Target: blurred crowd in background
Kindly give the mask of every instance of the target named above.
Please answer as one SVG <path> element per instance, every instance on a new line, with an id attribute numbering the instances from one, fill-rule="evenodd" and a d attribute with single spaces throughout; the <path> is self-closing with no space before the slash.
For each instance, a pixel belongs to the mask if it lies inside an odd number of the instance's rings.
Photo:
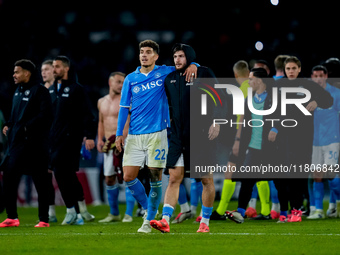
<path id="1" fill-rule="evenodd" d="M 12 77 L 13 73 L 13 65 L 16 60 L 24 58 L 31 59 L 38 67 L 46 59 L 62 55 L 68 56 L 76 66 L 79 82 L 90 90 L 94 106 L 98 98 L 107 93 L 107 78 L 112 71 L 130 73 L 139 65 L 138 56 L 138 44 L 141 40 L 150 39 L 157 41 L 160 45 L 160 58 L 156 64 L 172 65 L 171 47 L 177 42 L 190 44 L 196 50 L 198 63 L 211 67 L 217 77 L 232 77 L 232 66 L 236 61 L 243 59 L 249 62 L 256 59 L 263 59 L 273 65 L 274 58 L 280 54 L 296 55 L 302 60 L 306 77 L 312 67 L 331 57 L 338 57 L 340 52 L 337 40 L 337 23 L 336 7 L 326 1 L 316 4 L 311 2 L 305 3 L 289 0 L 232 1 L 215 3 L 211 2 L 190 3 L 168 2 L 121 2 L 95 1 L 83 2 L 62 0 L 50 2 L 11 0 L 0 0 L 0 106 L 6 117 L 10 108 L 10 101 L 15 88 Z"/>

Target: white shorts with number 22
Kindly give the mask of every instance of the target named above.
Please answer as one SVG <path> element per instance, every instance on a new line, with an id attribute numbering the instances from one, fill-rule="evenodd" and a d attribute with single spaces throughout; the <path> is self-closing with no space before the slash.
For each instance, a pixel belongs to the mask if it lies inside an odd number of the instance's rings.
<path id="1" fill-rule="evenodd" d="M 134 135 L 129 134 L 125 141 L 125 147 L 123 159 L 123 166 L 140 166 L 147 165 L 148 167 L 159 168 L 165 168 L 166 164 L 166 159 L 168 152 L 168 147 L 167 130 L 165 129 L 158 132 L 148 134 Z"/>

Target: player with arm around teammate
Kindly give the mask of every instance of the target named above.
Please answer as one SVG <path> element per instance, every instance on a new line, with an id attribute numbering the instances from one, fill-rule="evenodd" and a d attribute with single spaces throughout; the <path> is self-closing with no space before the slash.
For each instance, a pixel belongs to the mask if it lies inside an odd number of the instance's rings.
<path id="1" fill-rule="evenodd" d="M 175 67 L 161 66 L 155 65 L 159 55 L 159 45 L 155 42 L 151 40 L 144 40 L 139 45 L 139 58 L 141 66 L 127 76 L 124 81 L 121 98 L 116 137 L 116 147 L 121 152 L 123 143 L 123 130 L 128 116 L 129 108 L 131 113 L 130 118 L 129 133 L 126 139 L 123 160 L 124 181 L 135 198 L 147 212 L 142 225 L 137 232 L 147 233 L 151 232 L 150 220 L 154 219 L 161 199 L 162 183 L 162 170 L 165 166 L 168 149 L 167 134 L 167 128 L 170 124 L 168 103 L 164 87 L 164 81 L 166 76 L 171 72 L 175 70 Z M 144 164 L 150 168 L 151 178 L 150 184 L 151 188 L 148 199 L 142 184 L 137 178 L 140 168 Z M 197 67 L 191 64 L 184 74 L 189 79 L 196 74 Z"/>

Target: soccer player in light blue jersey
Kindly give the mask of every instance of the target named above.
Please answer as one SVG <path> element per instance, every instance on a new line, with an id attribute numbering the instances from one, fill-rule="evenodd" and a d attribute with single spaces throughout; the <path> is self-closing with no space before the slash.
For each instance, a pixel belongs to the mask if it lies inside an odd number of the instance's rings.
<path id="1" fill-rule="evenodd" d="M 320 166 L 320 170 L 314 172 L 314 182 L 312 186 L 309 182 L 310 208 L 311 212 L 307 219 L 318 219 L 325 218 L 323 207 L 324 187 L 323 178 L 329 178 L 329 182 L 330 192 L 336 197 L 337 203 L 339 203 L 340 195 L 340 181 L 339 176 L 330 175 L 332 171 L 323 171 L 335 166 L 338 162 L 340 143 L 339 121 L 340 103 L 340 89 L 334 87 L 327 83 L 328 73 L 326 68 L 323 66 L 315 66 L 312 70 L 311 78 L 323 88 L 330 93 L 334 100 L 333 105 L 329 108 L 326 109 L 316 108 L 314 112 L 314 136 L 313 143 L 312 166 L 315 168 Z M 335 203 L 330 203 L 327 213 L 330 216 L 336 217 L 337 216 Z"/>
<path id="2" fill-rule="evenodd" d="M 156 62 L 159 56 L 159 45 L 155 42 L 151 40 L 144 40 L 139 45 L 139 58 L 141 66 L 127 76 L 123 83 L 118 121 L 118 126 L 116 134 L 116 148 L 121 151 L 123 143 L 122 135 L 129 111 L 131 112 L 130 118 L 129 133 L 126 139 L 123 160 L 123 165 L 124 179 L 131 193 L 146 211 L 146 216 L 141 227 L 137 232 L 147 233 L 151 232 L 150 220 L 154 219 L 158 209 L 162 194 L 162 170 L 165 166 L 168 149 L 167 133 L 167 129 L 170 125 L 169 108 L 164 86 L 164 81 L 167 75 L 176 69 L 172 66 L 157 66 Z M 151 177 L 150 185 L 151 189 L 148 198 L 142 183 L 136 178 L 140 169 L 144 164 L 150 169 Z M 184 73 L 188 82 L 197 75 L 197 67 L 193 64 L 188 67 Z"/>

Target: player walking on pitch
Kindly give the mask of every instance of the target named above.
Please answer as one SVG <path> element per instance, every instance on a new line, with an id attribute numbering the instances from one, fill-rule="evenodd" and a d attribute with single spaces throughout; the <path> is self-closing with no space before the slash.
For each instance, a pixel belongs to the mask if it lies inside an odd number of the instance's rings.
<path id="1" fill-rule="evenodd" d="M 129 133 L 126 139 L 123 160 L 124 181 L 137 201 L 147 210 L 142 227 L 138 229 L 138 232 L 147 233 L 151 232 L 150 220 L 154 219 L 161 199 L 162 185 L 162 170 L 165 166 L 168 149 L 167 134 L 167 128 L 170 124 L 168 103 L 164 87 L 164 81 L 166 76 L 170 73 L 175 70 L 175 67 L 161 66 L 155 65 L 159 55 L 159 45 L 150 39 L 139 43 L 139 58 L 141 66 L 131 73 L 125 78 L 122 91 L 116 136 L 116 146 L 119 151 L 122 151 L 123 139 L 123 131 L 128 115 L 130 109 L 131 114 L 130 118 Z M 146 194 L 144 187 L 137 177 L 140 167 L 145 164 L 149 167 L 151 175 L 149 199 Z M 194 75 L 196 75 L 197 67 L 191 64 L 184 74 L 188 80 Z"/>

